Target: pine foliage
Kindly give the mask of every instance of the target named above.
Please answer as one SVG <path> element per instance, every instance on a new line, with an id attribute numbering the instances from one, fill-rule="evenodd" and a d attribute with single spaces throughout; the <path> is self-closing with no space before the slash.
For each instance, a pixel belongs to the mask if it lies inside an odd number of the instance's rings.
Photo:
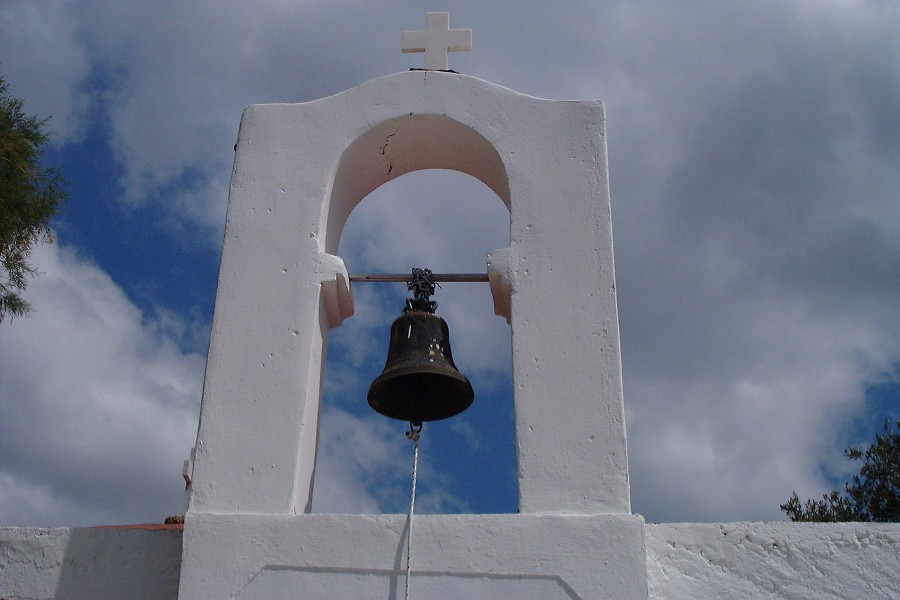
<path id="1" fill-rule="evenodd" d="M 864 451 L 855 447 L 846 448 L 845 455 L 849 460 L 862 460 L 863 464 L 858 473 L 845 485 L 842 491 L 834 490 L 820 500 L 809 499 L 802 503 L 795 491 L 788 502 L 779 506 L 792 521 L 835 522 L 848 521 L 881 522 L 900 522 L 900 421 L 893 425 L 886 419 L 883 434 L 876 434 L 874 442 Z"/>
<path id="2" fill-rule="evenodd" d="M 10 96 L 7 83 L 0 77 L 0 323 L 8 316 L 22 316 L 31 308 L 22 296 L 29 278 L 37 273 L 27 259 L 35 243 L 53 241 L 49 224 L 59 205 L 66 197 L 61 187 L 62 180 L 58 169 L 44 167 L 41 163 L 41 151 L 48 138 L 42 129 L 46 121 L 27 116 L 22 112 L 22 101 Z"/>

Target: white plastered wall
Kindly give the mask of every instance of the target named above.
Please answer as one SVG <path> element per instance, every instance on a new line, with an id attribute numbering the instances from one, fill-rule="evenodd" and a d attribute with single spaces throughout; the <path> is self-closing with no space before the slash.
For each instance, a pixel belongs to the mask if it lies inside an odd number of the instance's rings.
<path id="1" fill-rule="evenodd" d="M 777 523 L 671 524 L 646 525 L 648 596 L 653 600 L 685 599 L 710 600 L 758 598 L 785 600 L 843 600 L 849 598 L 887 600 L 900 597 L 900 581 L 895 574 L 900 560 L 900 524 L 846 523 Z M 72 529 L 0 528 L 0 598 L 36 600 L 98 598 L 107 600 L 170 599 L 177 598 L 182 532 L 116 528 Z M 563 552 L 581 552 L 580 544 L 597 534 L 597 521 L 574 516 L 543 519 L 544 531 L 532 526 L 532 533 L 569 536 L 558 550 L 538 543 L 532 552 L 518 552 L 520 566 L 530 553 L 552 562 L 566 562 L 552 575 L 525 575 L 492 572 L 474 580 L 467 555 L 500 538 L 521 536 L 508 530 L 500 516 L 473 517 L 425 517 L 423 560 L 413 581 L 412 598 L 447 598 L 462 590 L 465 598 L 503 597 L 504 588 L 520 598 L 578 597 L 584 586 L 603 583 L 603 577 L 578 572 L 579 561 L 566 561 Z M 238 597 L 297 598 L 302 590 L 307 598 L 328 597 L 328 592 L 318 593 L 322 587 L 339 594 L 343 586 L 360 578 L 371 586 L 365 598 L 398 598 L 404 582 L 396 565 L 403 555 L 386 556 L 371 569 L 286 566 L 253 572 L 253 553 L 240 550 L 260 543 L 284 549 L 289 543 L 296 563 L 315 563 L 308 555 L 322 552 L 316 545 L 299 541 L 316 527 L 296 527 L 297 518 L 283 517 L 268 522 L 235 545 L 226 522 L 220 524 L 214 541 L 241 556 L 233 570 L 216 578 L 248 582 Z M 402 517 L 354 517 L 348 520 L 336 515 L 311 515 L 318 528 L 334 527 L 338 534 L 352 537 L 361 526 L 366 542 L 347 552 L 346 564 L 353 560 L 353 553 L 367 557 L 380 539 L 396 537 L 395 528 L 402 528 Z M 466 521 L 465 528 L 448 540 L 436 540 L 431 531 L 438 521 Z M 618 548 L 605 546 L 593 556 L 602 565 Z M 479 564 L 487 572 L 504 557 L 496 553 Z M 447 576 L 440 575 L 440 563 L 457 563 Z M 360 597 L 352 587 L 343 598 Z M 293 588 L 282 595 L 280 587 Z M 604 534 L 609 527 L 601 522 Z"/>
<path id="2" fill-rule="evenodd" d="M 196 583 L 229 568 L 205 547 L 224 526 L 236 541 L 274 519 L 297 514 L 291 530 L 320 531 L 322 517 L 308 515 L 319 421 L 321 376 L 328 330 L 352 314 L 352 298 L 343 261 L 336 255 L 341 229 L 354 206 L 376 187 L 405 173 L 428 168 L 454 169 L 476 177 L 492 189 L 510 210 L 510 247 L 491 254 L 489 268 L 497 311 L 511 322 L 520 515 L 501 516 L 509 535 L 484 551 L 510 557 L 507 572 L 528 573 L 547 562 L 540 552 L 516 568 L 514 554 L 522 548 L 517 535 L 533 538 L 543 515 L 591 517 L 609 526 L 609 541 L 584 519 L 577 521 L 595 533 L 585 549 L 615 542 L 621 557 L 601 568 L 587 555 L 577 561 L 591 577 L 624 577 L 636 592 L 614 597 L 646 597 L 641 521 L 630 509 L 603 115 L 602 103 L 540 100 L 459 74 L 418 71 L 384 77 L 326 99 L 300 104 L 251 106 L 242 119 L 231 189 L 185 537 L 182 597 L 202 597 Z M 472 530 L 466 518 L 432 518 L 434 534 L 453 536 Z M 391 542 L 378 552 L 396 553 L 397 518 L 371 517 Z M 320 549 L 360 543 L 326 537 L 316 536 Z M 261 554 L 251 561 L 259 568 L 291 560 Z"/>

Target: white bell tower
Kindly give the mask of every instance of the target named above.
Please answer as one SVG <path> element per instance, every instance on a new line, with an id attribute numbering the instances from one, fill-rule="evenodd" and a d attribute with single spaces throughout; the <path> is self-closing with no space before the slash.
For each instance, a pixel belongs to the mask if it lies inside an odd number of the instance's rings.
<path id="1" fill-rule="evenodd" d="M 510 247 L 490 253 L 486 263 L 496 310 L 512 328 L 513 380 L 520 506 L 518 515 L 416 515 L 411 569 L 413 598 L 647 598 L 643 519 L 630 513 L 630 505 L 603 106 L 598 102 L 541 100 L 447 70 L 446 51 L 471 48 L 471 37 L 450 29 L 446 13 L 431 13 L 426 31 L 404 33 L 404 50 L 426 52 L 427 69 L 387 76 L 325 99 L 299 104 L 254 105 L 242 117 L 230 190 L 224 242 L 185 529 L 180 599 L 246 598 L 402 598 L 404 589 L 407 516 L 309 514 L 317 445 L 324 347 L 329 331 L 353 314 L 352 292 L 343 260 L 336 254 L 340 233 L 349 214 L 366 195 L 390 179 L 421 169 L 453 169 L 480 179 L 500 197 L 510 211 Z"/>

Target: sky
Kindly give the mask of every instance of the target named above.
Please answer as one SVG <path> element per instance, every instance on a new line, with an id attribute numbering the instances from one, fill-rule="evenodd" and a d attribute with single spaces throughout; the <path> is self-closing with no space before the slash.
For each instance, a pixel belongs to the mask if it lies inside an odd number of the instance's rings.
<path id="1" fill-rule="evenodd" d="M 0 526 L 73 526 L 160 521 L 183 510 L 182 464 L 195 442 L 232 161 L 241 111 L 251 103 L 314 101 L 379 77 L 423 66 L 423 55 L 400 53 L 401 31 L 423 29 L 426 11 L 450 11 L 452 28 L 473 28 L 474 51 L 450 54 L 450 68 L 535 97 L 605 101 L 612 210 L 633 511 L 651 522 L 777 520 L 791 492 L 815 498 L 839 485 L 855 470 L 841 450 L 870 440 L 885 418 L 900 419 L 900 35 L 900 1 L 822 0 L 519 2 L 177 1 L 5 1 L 0 4 L 0 71 L 28 114 L 46 118 L 53 136 L 44 158 L 67 176 L 69 199 L 52 223 L 57 243 L 35 247 L 31 260 L 40 273 L 26 290 L 34 312 L 0 325 Z M 450 420 L 425 424 L 416 512 L 515 512 L 517 505 L 509 327 L 493 313 L 485 284 L 445 284 L 434 297 L 450 327 L 454 358 L 477 392 L 473 408 Z M 318 512 L 401 513 L 408 509 L 412 451 L 403 423 L 374 414 L 364 400 L 368 385 L 384 366 L 389 326 L 403 307 L 404 285 L 355 284 L 356 314 L 331 333 L 313 509 Z M 457 172 L 426 171 L 405 175 L 375 191 L 350 215 L 339 250 L 351 273 L 405 272 L 418 265 L 439 272 L 485 272 L 485 253 L 509 245 L 508 212 L 481 182 Z"/>

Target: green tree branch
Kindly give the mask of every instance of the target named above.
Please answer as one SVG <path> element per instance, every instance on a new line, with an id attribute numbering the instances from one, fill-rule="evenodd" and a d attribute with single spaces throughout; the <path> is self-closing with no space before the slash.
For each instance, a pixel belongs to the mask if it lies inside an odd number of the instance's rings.
<path id="1" fill-rule="evenodd" d="M 858 473 L 845 485 L 842 491 L 834 490 L 820 500 L 807 499 L 803 504 L 795 491 L 787 503 L 780 505 L 780 509 L 793 521 L 832 522 L 853 521 L 876 522 L 900 522 L 900 422 L 896 422 L 892 428 L 891 420 L 885 420 L 883 434 L 876 434 L 874 442 L 864 451 L 856 447 L 847 448 L 844 453 L 849 460 L 862 460 L 863 464 Z"/>
<path id="2" fill-rule="evenodd" d="M 46 121 L 24 115 L 22 108 L 22 101 L 11 96 L 6 81 L 0 76 L 0 323 L 8 316 L 21 316 L 29 313 L 30 307 L 21 295 L 27 287 L 28 279 L 37 273 L 28 261 L 33 244 L 53 241 L 49 223 L 66 196 L 62 188 L 62 178 L 58 169 L 45 167 L 41 164 L 42 148 L 49 138 L 43 130 Z"/>

